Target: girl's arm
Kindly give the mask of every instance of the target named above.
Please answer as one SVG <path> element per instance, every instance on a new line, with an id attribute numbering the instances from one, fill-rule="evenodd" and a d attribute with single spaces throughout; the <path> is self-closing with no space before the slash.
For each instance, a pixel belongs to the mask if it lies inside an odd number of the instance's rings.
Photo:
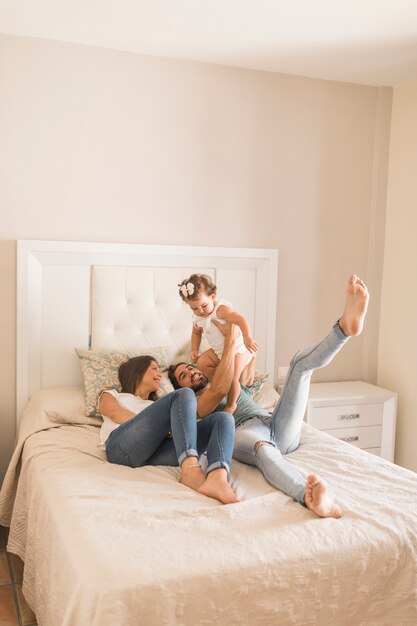
<path id="1" fill-rule="evenodd" d="M 101 396 L 99 404 L 99 410 L 101 414 L 106 416 L 116 423 L 121 424 L 129 420 L 136 415 L 128 410 L 121 407 L 117 401 L 112 394 L 103 392 Z"/>
<path id="2" fill-rule="evenodd" d="M 252 336 L 250 326 L 248 321 L 245 317 L 226 305 L 220 305 L 217 310 L 217 314 L 220 319 L 224 319 L 229 322 L 234 323 L 239 326 L 242 333 L 244 342 L 249 351 L 256 352 L 258 348 L 258 346 L 256 342 Z"/>
<path id="3" fill-rule="evenodd" d="M 191 338 L 191 359 L 194 364 L 197 360 L 202 336 L 202 329 L 193 325 L 192 333 Z"/>

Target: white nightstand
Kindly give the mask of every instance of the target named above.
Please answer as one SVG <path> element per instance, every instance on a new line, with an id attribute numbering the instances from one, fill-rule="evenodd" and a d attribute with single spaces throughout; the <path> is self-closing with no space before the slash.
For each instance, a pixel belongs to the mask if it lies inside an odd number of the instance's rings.
<path id="1" fill-rule="evenodd" d="M 306 422 L 327 433 L 367 451 L 380 456 L 392 462 L 394 458 L 397 394 L 382 388 L 360 381 L 348 382 L 312 383 L 306 413 Z"/>

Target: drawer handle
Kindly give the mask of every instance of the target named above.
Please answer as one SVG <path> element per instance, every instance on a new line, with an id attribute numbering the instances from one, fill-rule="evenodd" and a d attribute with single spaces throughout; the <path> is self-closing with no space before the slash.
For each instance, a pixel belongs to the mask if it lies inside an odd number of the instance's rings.
<path id="1" fill-rule="evenodd" d="M 342 441 L 349 443 L 351 443 L 359 440 L 359 437 L 357 436 L 350 436 L 352 437 L 340 438 L 341 442 Z"/>
<path id="2" fill-rule="evenodd" d="M 351 414 L 343 414 L 338 416 L 338 420 L 352 420 L 361 418 L 359 413 L 353 413 Z"/>

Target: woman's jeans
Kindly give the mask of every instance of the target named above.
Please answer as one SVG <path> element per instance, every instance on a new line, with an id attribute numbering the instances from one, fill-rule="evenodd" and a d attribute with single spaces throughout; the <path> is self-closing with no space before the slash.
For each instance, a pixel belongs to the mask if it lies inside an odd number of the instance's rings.
<path id="1" fill-rule="evenodd" d="M 234 419 L 229 413 L 216 412 L 197 422 L 197 402 L 194 392 L 187 387 L 165 395 L 146 408 L 130 420 L 122 424 L 111 433 L 106 443 L 106 452 L 108 460 L 113 463 L 135 467 L 146 465 L 161 465 L 178 466 L 188 456 L 198 457 L 207 450 L 208 469 L 207 473 L 217 468 L 224 468 L 229 472 L 234 440 Z M 167 436 L 172 432 L 172 439 Z"/>
<path id="2" fill-rule="evenodd" d="M 301 429 L 309 394 L 310 380 L 314 370 L 326 366 L 349 339 L 341 330 L 337 322 L 328 336 L 312 347 L 299 351 L 292 359 L 283 389 L 275 409 L 270 417 L 255 417 L 246 421 L 236 429 L 235 438 L 234 458 L 245 463 L 258 467 L 270 484 L 299 502 L 304 503 L 306 480 L 296 468 L 284 460 L 283 456 L 297 449 L 300 439 Z M 256 446 L 257 442 L 270 442 L 270 444 Z"/>

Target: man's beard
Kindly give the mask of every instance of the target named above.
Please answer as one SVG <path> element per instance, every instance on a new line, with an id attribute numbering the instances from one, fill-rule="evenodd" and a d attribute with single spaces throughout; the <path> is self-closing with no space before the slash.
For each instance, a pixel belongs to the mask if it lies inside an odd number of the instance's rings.
<path id="1" fill-rule="evenodd" d="M 191 385 L 190 388 L 196 393 L 205 388 L 207 385 L 209 381 L 208 380 L 206 377 L 202 376 L 201 380 L 197 383 Z"/>

